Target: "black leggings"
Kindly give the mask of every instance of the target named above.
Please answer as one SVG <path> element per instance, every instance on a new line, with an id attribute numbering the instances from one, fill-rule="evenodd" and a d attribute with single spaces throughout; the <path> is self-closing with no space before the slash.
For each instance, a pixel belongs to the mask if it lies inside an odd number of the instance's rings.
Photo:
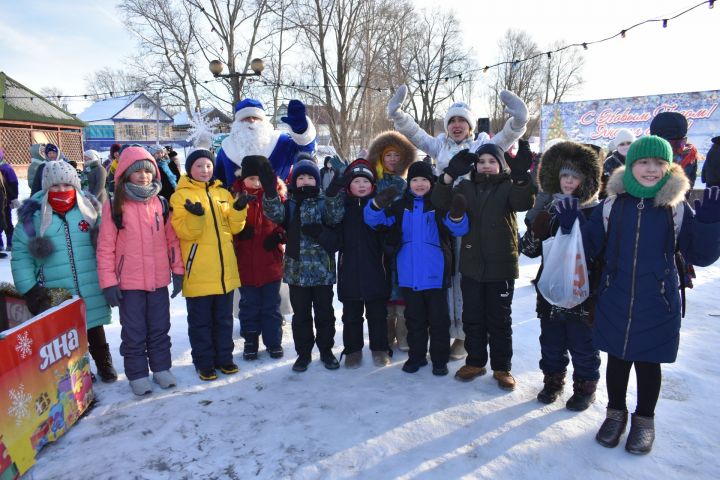
<path id="1" fill-rule="evenodd" d="M 627 389 L 631 367 L 635 366 L 637 385 L 637 403 L 635 413 L 641 416 L 654 417 L 654 412 L 659 396 L 661 384 L 661 367 L 659 363 L 625 361 L 608 354 L 606 374 L 606 380 L 608 396 L 608 408 L 627 411 L 626 400 Z"/>

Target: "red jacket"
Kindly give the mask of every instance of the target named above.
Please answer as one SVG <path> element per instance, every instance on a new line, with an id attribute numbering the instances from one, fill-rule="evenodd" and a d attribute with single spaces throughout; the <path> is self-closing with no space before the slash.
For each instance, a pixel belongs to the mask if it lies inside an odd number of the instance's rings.
<path id="1" fill-rule="evenodd" d="M 266 238 L 272 234 L 279 233 L 284 236 L 285 232 L 283 228 L 274 223 L 264 215 L 262 206 L 263 188 L 257 190 L 246 188 L 242 180 L 238 179 L 234 182 L 232 190 L 235 194 L 244 191 L 257 197 L 248 204 L 248 208 L 245 228 L 252 228 L 254 232 L 251 238 L 246 240 L 240 240 L 241 235 L 235 235 L 234 240 L 234 245 L 242 286 L 258 287 L 281 280 L 283 275 L 283 260 L 284 248 L 281 244 L 271 251 L 267 251 L 263 245 Z M 284 183 L 278 179 L 278 191 L 283 201 L 286 191 Z"/>

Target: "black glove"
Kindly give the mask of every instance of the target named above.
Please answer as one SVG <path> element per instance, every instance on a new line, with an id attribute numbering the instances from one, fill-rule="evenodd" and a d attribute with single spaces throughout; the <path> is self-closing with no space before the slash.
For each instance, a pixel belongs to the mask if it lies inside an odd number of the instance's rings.
<path id="1" fill-rule="evenodd" d="M 714 186 L 705 188 L 702 203 L 698 200 L 694 200 L 696 219 L 701 223 L 715 223 L 720 222 L 720 187 Z"/>
<path id="2" fill-rule="evenodd" d="M 274 232 L 266 237 L 263 243 L 263 248 L 267 251 L 271 251 L 277 248 L 284 240 L 284 236 L 279 232 Z"/>
<path id="3" fill-rule="evenodd" d="M 467 203 L 466 199 L 464 195 L 457 192 L 452 198 L 451 204 L 449 212 L 449 216 L 451 220 L 457 219 L 461 219 L 464 215 L 466 211 L 467 207 Z"/>
<path id="4" fill-rule="evenodd" d="M 529 142 L 521 139 L 519 142 L 519 147 L 515 158 L 510 158 L 509 155 L 505 154 L 505 158 L 511 171 L 511 178 L 515 181 L 530 181 L 530 176 L 528 172 L 533 160 L 533 155 L 529 147 Z"/>
<path id="5" fill-rule="evenodd" d="M 320 224 L 307 224 L 301 226 L 302 233 L 314 239 L 319 238 L 323 231 L 323 226 Z"/>
<path id="6" fill-rule="evenodd" d="M 249 194 L 243 190 L 237 197 L 232 207 L 236 210 L 241 211 L 247 207 L 248 203 L 258 198 L 254 195 Z"/>
<path id="7" fill-rule="evenodd" d="M 184 206 L 185 209 L 192 214 L 198 216 L 203 216 L 205 212 L 203 207 L 201 203 L 197 202 L 193 203 L 190 199 L 186 199 L 186 202 Z"/>
<path id="8" fill-rule="evenodd" d="M 170 296 L 171 298 L 175 298 L 182 290 L 184 275 L 181 275 L 173 273 L 172 276 L 172 292 Z"/>
<path id="9" fill-rule="evenodd" d="M 452 157 L 448 165 L 445 169 L 444 172 L 454 179 L 465 175 L 471 171 L 474 165 L 478 160 L 479 156 L 475 153 L 471 152 L 467 149 L 463 149 Z"/>
<path id="10" fill-rule="evenodd" d="M 328 186 L 325 191 L 326 197 L 335 197 L 341 190 L 345 189 L 349 184 L 352 178 L 348 175 L 342 175 L 336 171 L 336 174 L 333 179 Z"/>
<path id="11" fill-rule="evenodd" d="M 552 216 L 549 212 L 545 210 L 540 210 L 537 214 L 531 226 L 532 232 L 535 238 L 543 240 L 547 239 L 550 235 L 550 224 Z"/>
<path id="12" fill-rule="evenodd" d="M 238 240 L 248 240 L 254 237 L 254 228 L 246 223 L 246 224 L 244 228 L 237 236 Z"/>
<path id="13" fill-rule="evenodd" d="M 571 231 L 576 219 L 582 219 L 578 206 L 578 198 L 565 198 L 555 206 L 558 212 L 557 217 L 563 234 L 567 234 Z"/>
<path id="14" fill-rule="evenodd" d="M 259 166 L 258 176 L 264 191 L 265 197 L 270 198 L 274 198 L 278 196 L 277 191 L 277 177 L 270 163 L 268 162 L 262 162 Z"/>
<path id="15" fill-rule="evenodd" d="M 373 200 L 375 204 L 379 209 L 383 209 L 389 206 L 398 194 L 396 187 L 391 186 L 386 189 L 376 194 Z"/>
<path id="16" fill-rule="evenodd" d="M 123 297 L 120 289 L 118 285 L 113 286 L 109 287 L 103 289 L 103 294 L 107 303 L 111 307 L 115 307 L 119 306 L 119 304 Z"/>
<path id="17" fill-rule="evenodd" d="M 24 298 L 28 309 L 33 316 L 40 314 L 51 307 L 51 300 L 49 290 L 45 287 L 35 284 L 29 291 L 24 294 Z"/>

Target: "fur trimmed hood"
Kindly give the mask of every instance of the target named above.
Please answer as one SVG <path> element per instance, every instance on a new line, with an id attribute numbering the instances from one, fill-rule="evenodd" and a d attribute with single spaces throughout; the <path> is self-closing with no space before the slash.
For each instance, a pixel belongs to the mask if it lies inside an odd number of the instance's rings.
<path id="1" fill-rule="evenodd" d="M 686 176 L 682 167 L 678 164 L 670 164 L 670 177 L 665 184 L 654 197 L 654 204 L 657 206 L 667 206 L 674 207 L 684 201 L 687 192 L 690 188 L 690 183 Z M 617 168 L 613 173 L 608 181 L 606 189 L 608 196 L 616 195 L 626 193 L 626 189 L 624 185 L 623 178 L 626 168 L 627 167 L 623 166 Z"/>
<path id="2" fill-rule="evenodd" d="M 580 173 L 585 177 L 576 191 L 580 204 L 585 204 L 597 195 L 599 190 L 602 172 L 602 160 L 596 151 L 589 147 L 572 141 L 564 141 L 554 145 L 542 155 L 538 176 L 538 184 L 542 191 L 551 194 L 561 193 L 559 172 L 566 163 L 574 170 Z"/>
<path id="3" fill-rule="evenodd" d="M 395 146 L 399 149 L 402 159 L 396 174 L 404 178 L 410 165 L 415 161 L 417 153 L 416 147 L 401 133 L 394 131 L 387 131 L 377 135 L 372 141 L 368 149 L 367 160 L 375 170 L 377 179 L 381 179 L 381 175 L 379 175 L 378 164 L 381 160 L 380 156 L 385 148 L 389 146 Z"/>

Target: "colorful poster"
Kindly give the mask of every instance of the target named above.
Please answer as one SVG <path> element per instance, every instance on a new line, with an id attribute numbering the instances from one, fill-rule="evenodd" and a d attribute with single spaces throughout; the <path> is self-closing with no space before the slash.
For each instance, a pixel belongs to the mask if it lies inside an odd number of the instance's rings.
<path id="1" fill-rule="evenodd" d="M 605 148 L 616 135 L 618 130 L 624 128 L 631 130 L 636 137 L 649 134 L 650 122 L 658 113 L 668 111 L 681 112 L 689 121 L 688 142 L 696 146 L 700 154 L 704 155 L 711 146 L 711 138 L 720 134 L 720 90 L 709 91 L 582 101 L 543 105 L 541 111 L 541 148 L 549 140 L 556 138 L 568 139 L 584 143 L 591 143 Z"/>
<path id="2" fill-rule="evenodd" d="M 0 332 L 0 479 L 11 478 L 25 473 L 34 463 L 36 455 L 45 444 L 56 440 L 68 430 L 88 407 L 94 398 L 87 352 L 86 314 L 84 301 L 77 296 L 12 329 Z"/>

